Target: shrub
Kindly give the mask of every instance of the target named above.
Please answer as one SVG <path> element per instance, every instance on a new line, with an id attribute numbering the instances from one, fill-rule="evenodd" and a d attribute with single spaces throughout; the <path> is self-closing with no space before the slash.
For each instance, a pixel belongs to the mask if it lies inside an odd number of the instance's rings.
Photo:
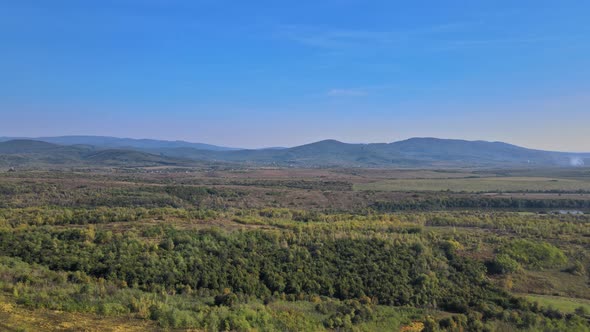
<path id="1" fill-rule="evenodd" d="M 521 268 L 520 264 L 516 260 L 512 259 L 509 255 L 505 254 L 498 254 L 494 260 L 486 263 L 487 268 L 489 273 L 494 274 L 504 274 L 513 273 L 519 271 Z"/>
<path id="2" fill-rule="evenodd" d="M 543 242 L 539 243 L 527 240 L 514 240 L 500 249 L 500 254 L 503 254 L 516 261 L 528 267 L 537 269 L 560 267 L 568 261 L 564 253 L 558 248 L 550 244 Z M 510 265 L 514 264 L 505 258 L 502 258 L 504 262 Z"/>
<path id="3" fill-rule="evenodd" d="M 104 315 L 121 315 L 129 313 L 129 309 L 123 305 L 119 303 L 102 303 L 101 305 L 100 303 L 98 310 L 99 314 Z"/>
<path id="4" fill-rule="evenodd" d="M 233 306 L 238 303 L 238 298 L 236 294 L 232 293 L 225 293 L 227 294 L 216 295 L 214 301 L 215 301 L 215 305 L 220 306 Z"/>

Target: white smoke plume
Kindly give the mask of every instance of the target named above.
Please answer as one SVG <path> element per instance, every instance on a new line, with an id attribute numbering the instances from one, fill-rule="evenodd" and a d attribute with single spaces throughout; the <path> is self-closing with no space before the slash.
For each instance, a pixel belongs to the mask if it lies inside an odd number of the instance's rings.
<path id="1" fill-rule="evenodd" d="M 571 157 L 570 158 L 570 166 L 577 167 L 584 166 L 585 164 L 583 159 L 579 157 L 573 156 Z"/>

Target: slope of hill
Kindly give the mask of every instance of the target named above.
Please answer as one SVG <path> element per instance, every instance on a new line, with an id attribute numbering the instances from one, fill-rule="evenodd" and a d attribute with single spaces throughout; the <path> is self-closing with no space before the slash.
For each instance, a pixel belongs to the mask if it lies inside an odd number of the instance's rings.
<path id="1" fill-rule="evenodd" d="M 539 167 L 562 166 L 579 166 L 590 163 L 590 154 L 570 153 L 543 151 L 524 148 L 500 142 L 473 141 L 427 138 L 415 138 L 391 143 L 349 144 L 333 140 L 326 140 L 291 148 L 279 149 L 224 151 L 209 151 L 186 148 L 180 149 L 167 149 L 158 151 L 163 155 L 198 160 L 245 163 L 263 165 L 307 167 L 328 167 L 332 166 L 351 167 Z"/>
<path id="2" fill-rule="evenodd" d="M 90 163 L 97 164 L 106 164 L 113 165 L 117 164 L 126 165 L 147 165 L 151 164 L 170 165 L 174 165 L 182 162 L 171 158 L 167 158 L 152 154 L 136 151 L 113 149 L 108 150 L 102 150 L 85 156 L 84 160 Z"/>
<path id="3" fill-rule="evenodd" d="M 39 141 L 25 140 L 19 139 L 0 143 L 0 154 L 28 153 L 34 152 L 34 153 L 53 150 L 60 147 L 57 145 L 45 142 Z"/>
<path id="4" fill-rule="evenodd" d="M 473 141 L 430 138 L 414 138 L 406 140 L 392 143 L 387 145 L 384 150 L 389 152 L 403 155 L 408 158 L 425 161 L 442 162 L 462 162 L 470 164 L 510 163 L 508 164 L 534 165 L 567 164 L 568 161 L 565 155 L 558 153 L 528 149 L 501 142 Z"/>
<path id="5" fill-rule="evenodd" d="M 140 139 L 122 138 L 103 136 L 59 136 L 57 137 L 18 138 L 4 137 L 0 138 L 0 142 L 18 139 L 32 140 L 62 145 L 89 145 L 102 148 L 115 148 L 132 149 L 151 150 L 177 148 L 190 148 L 217 151 L 230 151 L 239 149 L 200 143 L 193 143 L 179 140 L 175 141 L 171 141 L 150 139 Z"/>
<path id="6" fill-rule="evenodd" d="M 13 141 L 0 142 L 0 165 L 5 166 L 46 166 L 51 165 L 55 166 L 62 165 L 69 166 L 84 165 L 107 166 L 113 165 L 132 166 L 173 165 L 187 163 L 187 161 L 173 158 L 160 156 L 139 151 L 132 150 L 110 149 L 98 149 L 92 146 L 82 145 L 73 145 L 67 146 L 31 140 L 11 140 Z"/>

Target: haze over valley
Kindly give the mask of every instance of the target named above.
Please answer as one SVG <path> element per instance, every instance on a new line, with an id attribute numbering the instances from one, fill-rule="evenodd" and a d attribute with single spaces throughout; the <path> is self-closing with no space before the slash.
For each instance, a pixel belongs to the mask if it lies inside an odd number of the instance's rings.
<path id="1" fill-rule="evenodd" d="M 111 165 L 117 164 L 133 166 L 150 165 L 190 165 L 190 161 L 230 163 L 245 166 L 320 167 L 370 167 L 375 168 L 468 167 L 581 167 L 590 161 L 590 153 L 554 152 L 528 149 L 500 142 L 472 141 L 429 138 L 416 138 L 390 143 L 354 144 L 345 143 L 334 140 L 326 140 L 290 148 L 273 148 L 253 150 L 223 147 L 200 143 L 192 143 L 181 141 L 167 141 L 143 139 L 138 140 L 109 137 L 75 136 L 27 139 L 0 138 L 0 154 L 4 166 L 60 165 L 69 166 L 88 164 Z"/>

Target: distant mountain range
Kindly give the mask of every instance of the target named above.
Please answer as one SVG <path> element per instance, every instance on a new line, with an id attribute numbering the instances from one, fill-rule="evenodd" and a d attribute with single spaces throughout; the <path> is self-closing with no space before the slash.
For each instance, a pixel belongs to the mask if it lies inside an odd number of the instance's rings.
<path id="1" fill-rule="evenodd" d="M 219 151 L 224 151 L 237 150 L 239 149 L 200 143 L 194 143 L 183 141 L 172 141 L 148 139 L 142 139 L 122 138 L 103 136 L 59 136 L 57 137 L 38 137 L 34 138 L 20 137 L 0 137 L 0 142 L 14 140 L 33 140 L 63 145 L 89 145 L 104 148 L 133 149 L 142 149 L 140 150 L 155 149 L 184 148 L 188 148 Z"/>
<path id="2" fill-rule="evenodd" d="M 0 166 L 9 167 L 15 167 L 24 166 L 28 167 L 41 166 L 51 166 L 55 167 L 64 166 L 142 166 L 175 165 L 189 164 L 189 161 L 170 157 L 165 157 L 140 151 L 123 149 L 103 149 L 89 145 L 60 145 L 46 142 L 30 140 L 11 140 L 0 143 Z"/>
<path id="3" fill-rule="evenodd" d="M 116 166 L 191 165 L 197 162 L 238 164 L 252 166 L 309 167 L 434 168 L 479 167 L 569 167 L 590 165 L 590 153 L 574 153 L 534 150 L 500 142 L 475 141 L 429 138 L 416 138 L 390 143 L 356 144 L 343 143 L 335 140 L 327 140 L 290 148 L 273 148 L 253 150 L 229 148 L 199 143 L 175 141 L 143 140 L 88 136 L 66 136 L 30 139 L 0 139 L 0 162 L 1 166 L 54 165 L 112 165 Z"/>

